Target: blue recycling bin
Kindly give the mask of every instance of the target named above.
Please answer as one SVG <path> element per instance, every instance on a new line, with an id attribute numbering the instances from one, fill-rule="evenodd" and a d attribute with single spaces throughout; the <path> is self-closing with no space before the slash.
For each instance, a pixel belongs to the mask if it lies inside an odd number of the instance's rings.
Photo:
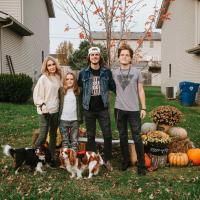
<path id="1" fill-rule="evenodd" d="M 181 82 L 179 83 L 180 93 L 180 101 L 182 105 L 187 106 L 191 106 L 195 104 L 195 102 L 196 92 L 197 92 L 199 87 L 199 83 L 189 82 L 183 81 L 185 82 Z"/>

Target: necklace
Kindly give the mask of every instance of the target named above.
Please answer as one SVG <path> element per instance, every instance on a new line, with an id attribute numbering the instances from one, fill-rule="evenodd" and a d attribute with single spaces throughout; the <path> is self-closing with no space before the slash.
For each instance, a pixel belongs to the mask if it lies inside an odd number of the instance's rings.
<path id="1" fill-rule="evenodd" d="M 129 75 L 131 67 L 129 67 L 128 72 L 127 74 L 123 74 L 121 67 L 120 68 L 120 72 L 122 79 L 123 82 L 127 82 L 129 78 Z"/>

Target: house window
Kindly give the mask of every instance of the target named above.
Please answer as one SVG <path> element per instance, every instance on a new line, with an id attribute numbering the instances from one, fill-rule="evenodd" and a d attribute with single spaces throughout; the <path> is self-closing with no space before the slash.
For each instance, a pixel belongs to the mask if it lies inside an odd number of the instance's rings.
<path id="1" fill-rule="evenodd" d="M 42 64 L 44 60 L 44 51 L 42 51 Z"/>
<path id="2" fill-rule="evenodd" d="M 171 64 L 169 64 L 169 78 L 171 78 Z"/>
<path id="3" fill-rule="evenodd" d="M 154 46 L 154 41 L 152 40 L 150 40 L 150 48 L 153 48 Z"/>

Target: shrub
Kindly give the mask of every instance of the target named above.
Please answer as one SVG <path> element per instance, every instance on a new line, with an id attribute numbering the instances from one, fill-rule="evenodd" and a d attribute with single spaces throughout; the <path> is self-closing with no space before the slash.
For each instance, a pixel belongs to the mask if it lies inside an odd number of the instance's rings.
<path id="1" fill-rule="evenodd" d="M 22 103 L 27 101 L 30 97 L 32 93 L 31 89 L 33 83 L 31 77 L 25 74 L 14 74 L 16 75 L 8 74 L 1 74 L 0 77 L 0 102 L 5 102 Z"/>

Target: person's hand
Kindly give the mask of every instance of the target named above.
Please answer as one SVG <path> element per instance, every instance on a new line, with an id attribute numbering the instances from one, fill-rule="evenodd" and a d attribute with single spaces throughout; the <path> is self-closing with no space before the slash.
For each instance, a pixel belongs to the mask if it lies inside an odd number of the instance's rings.
<path id="1" fill-rule="evenodd" d="M 146 115 L 146 110 L 141 109 L 143 110 L 140 111 L 140 115 L 141 119 L 144 119 Z"/>
<path id="2" fill-rule="evenodd" d="M 49 112 L 47 107 L 45 106 L 47 105 L 43 105 L 41 109 L 42 110 L 42 114 L 48 114 Z"/>

